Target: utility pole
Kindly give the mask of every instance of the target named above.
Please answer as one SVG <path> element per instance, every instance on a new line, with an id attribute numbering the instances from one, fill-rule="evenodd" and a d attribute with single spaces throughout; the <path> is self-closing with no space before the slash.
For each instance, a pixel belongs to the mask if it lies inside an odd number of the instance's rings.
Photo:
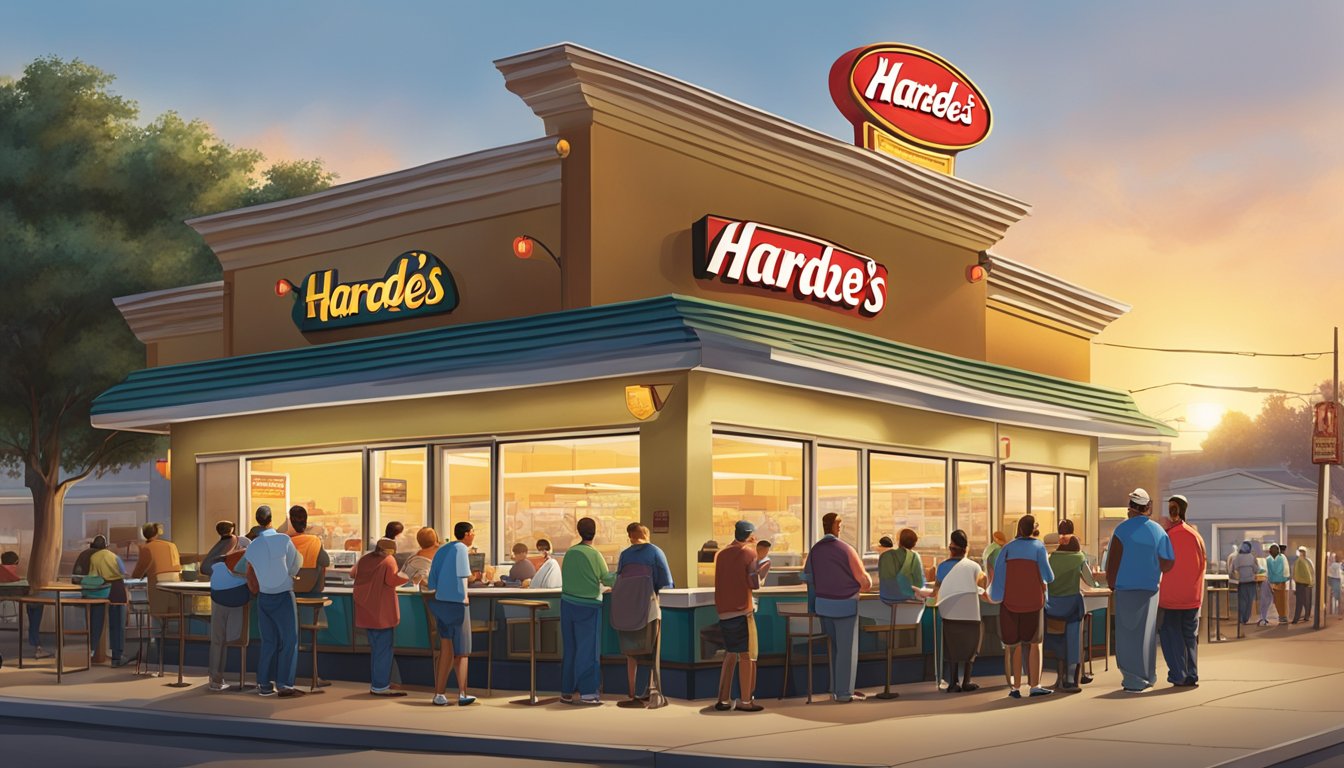
<path id="1" fill-rule="evenodd" d="M 1315 561 L 1316 581 L 1313 596 L 1315 604 L 1313 628 L 1320 629 L 1326 626 L 1324 612 L 1328 604 L 1328 596 L 1326 591 L 1328 586 L 1326 561 L 1327 523 L 1329 513 L 1331 464 L 1323 462 L 1320 466 L 1318 486 L 1318 511 Z M 1333 374 L 1331 382 L 1330 402 L 1339 403 L 1339 328 L 1335 326 L 1333 336 Z"/>

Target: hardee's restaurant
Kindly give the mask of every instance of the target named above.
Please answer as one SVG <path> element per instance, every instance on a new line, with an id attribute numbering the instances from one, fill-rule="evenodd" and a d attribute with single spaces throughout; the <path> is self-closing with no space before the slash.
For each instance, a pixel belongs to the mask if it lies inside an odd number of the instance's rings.
<path id="1" fill-rule="evenodd" d="M 548 539 L 562 558 L 580 516 L 598 520 L 597 547 L 614 567 L 629 522 L 641 521 L 667 554 L 678 587 L 662 596 L 664 688 L 671 696 L 709 696 L 716 679 L 712 558 L 743 518 L 772 543 L 773 569 L 758 612 L 763 696 L 778 690 L 787 626 L 776 605 L 805 599 L 797 574 L 827 512 L 843 516 L 845 537 L 873 564 L 879 539 L 913 528 L 926 569 L 944 558 L 949 531 L 963 528 L 978 559 L 995 530 L 1013 531 L 1020 515 L 1034 514 L 1045 532 L 1067 516 L 1093 556 L 1098 555 L 1098 448 L 1168 438 L 1170 429 L 1139 411 L 1128 394 L 1090 384 L 1090 340 L 1129 307 L 989 249 L 1030 210 L 1026 204 L 953 175 L 956 154 L 988 138 L 993 117 L 984 94 L 951 63 L 915 47 L 881 43 L 847 52 L 830 70 L 830 92 L 856 130 L 850 144 L 662 74 L 567 43 L 498 60 L 506 85 L 544 121 L 543 137 L 334 187 L 316 195 L 191 219 L 222 264 L 223 281 L 127 297 L 117 304 L 147 350 L 148 365 L 96 400 L 94 426 L 170 435 L 173 536 L 183 553 L 208 549 L 221 518 L 248 527 L 254 507 L 303 505 L 331 554 L 329 626 L 318 637 L 325 673 L 367 671 L 363 634 L 353 628 L 344 570 L 395 520 L 404 524 L 398 551 L 412 554 L 422 525 L 448 535 L 456 521 L 471 521 L 483 582 L 508 572 L 513 544 Z M 471 594 L 479 650 L 473 682 L 527 689 L 527 621 L 489 599 L 519 590 L 485 586 Z M 428 634 L 418 597 L 407 594 L 396 638 L 403 679 L 428 679 Z M 541 687 L 559 677 L 558 593 L 528 590 L 554 607 L 541 615 Z M 918 678 L 932 642 L 927 614 L 923 628 L 896 633 L 897 677 Z M 882 680 L 887 635 L 863 633 L 859 684 Z"/>

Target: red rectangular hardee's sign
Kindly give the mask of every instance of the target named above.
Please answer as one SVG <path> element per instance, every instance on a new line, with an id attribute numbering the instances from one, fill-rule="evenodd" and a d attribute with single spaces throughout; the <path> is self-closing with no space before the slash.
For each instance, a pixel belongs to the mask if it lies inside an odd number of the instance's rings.
<path id="1" fill-rule="evenodd" d="M 817 303 L 832 309 L 870 318 L 884 310 L 887 296 L 887 269 L 872 259 L 820 239 L 760 223 L 708 215 L 693 225 L 694 267 L 697 278 L 754 287 L 806 302 Z"/>

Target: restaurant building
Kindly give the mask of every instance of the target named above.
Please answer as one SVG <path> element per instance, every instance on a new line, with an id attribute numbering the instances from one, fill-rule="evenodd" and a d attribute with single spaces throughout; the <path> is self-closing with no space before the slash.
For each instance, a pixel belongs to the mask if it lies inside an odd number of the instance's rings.
<path id="1" fill-rule="evenodd" d="M 513 543 L 549 538 L 561 554 L 573 542 L 576 517 L 599 520 L 597 546 L 614 566 L 627 523 L 641 520 L 666 552 L 678 587 L 707 584 L 702 548 L 730 541 L 734 521 L 749 518 L 773 544 L 776 567 L 800 564 L 826 512 L 841 512 L 851 544 L 870 553 L 879 537 L 913 527 L 930 566 L 954 528 L 966 529 L 976 557 L 997 529 L 1013 531 L 1017 517 L 1033 512 L 1047 531 L 1063 516 L 1075 520 L 1086 548 L 1096 553 L 1098 445 L 1151 442 L 1174 433 L 1139 411 L 1128 394 L 1090 384 L 1090 340 L 1129 307 L 990 250 L 1030 207 L 949 173 L 829 136 L 670 77 L 570 43 L 496 61 L 504 81 L 545 123 L 542 137 L 342 185 L 312 195 L 190 220 L 222 264 L 223 281 L 128 297 L 117 303 L 147 348 L 148 367 L 102 395 L 93 406 L 94 426 L 166 433 L 171 439 L 172 529 L 183 552 L 207 548 L 219 518 L 246 523 L 256 505 L 304 504 L 330 550 L 365 551 L 390 519 L 406 524 L 400 549 L 413 550 L 417 527 L 471 520 L 488 562 L 504 562 Z"/>

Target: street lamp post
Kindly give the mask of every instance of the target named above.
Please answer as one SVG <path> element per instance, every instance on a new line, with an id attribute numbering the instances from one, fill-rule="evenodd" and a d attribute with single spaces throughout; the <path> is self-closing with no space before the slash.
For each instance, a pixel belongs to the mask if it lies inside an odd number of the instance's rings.
<path id="1" fill-rule="evenodd" d="M 1313 597 L 1315 604 L 1313 628 L 1320 629 L 1326 625 L 1324 613 L 1328 603 L 1327 589 L 1328 580 L 1326 551 L 1327 533 L 1326 527 L 1329 511 L 1330 487 L 1330 463 L 1320 463 L 1319 468 L 1317 529 L 1316 536 L 1315 591 Z M 1334 327 L 1333 336 L 1333 373 L 1329 398 L 1331 402 L 1339 403 L 1339 338 L 1338 327 Z"/>

